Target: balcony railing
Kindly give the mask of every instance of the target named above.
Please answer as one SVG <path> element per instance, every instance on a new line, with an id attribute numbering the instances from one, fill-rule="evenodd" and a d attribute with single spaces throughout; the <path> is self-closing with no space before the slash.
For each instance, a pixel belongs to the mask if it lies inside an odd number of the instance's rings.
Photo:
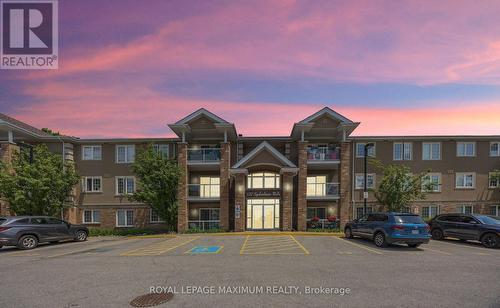
<path id="1" fill-rule="evenodd" d="M 306 197 L 309 198 L 335 198 L 340 196 L 340 184 L 338 183 L 317 183 L 315 184 L 307 184 L 307 192 Z"/>
<path id="2" fill-rule="evenodd" d="M 189 220 L 188 223 L 189 229 L 209 230 L 212 229 L 217 229 L 221 228 L 219 226 L 220 221 L 218 220 Z"/>
<path id="3" fill-rule="evenodd" d="M 309 147 L 307 151 L 308 155 L 308 161 L 318 162 L 325 161 L 339 161 L 340 159 L 340 148 L 330 147 Z"/>
<path id="4" fill-rule="evenodd" d="M 188 149 L 188 162 L 193 163 L 211 163 L 218 162 L 220 161 L 221 153 L 220 149 L 216 148 L 205 148 L 201 149 Z"/>
<path id="5" fill-rule="evenodd" d="M 332 221 L 327 220 L 329 219 L 321 219 L 317 220 L 311 219 L 307 219 L 307 229 L 330 229 L 335 230 L 339 229 L 340 225 L 338 220 Z"/>
<path id="6" fill-rule="evenodd" d="M 191 199 L 219 199 L 220 197 L 220 185 L 218 184 L 188 184 L 188 198 Z"/>

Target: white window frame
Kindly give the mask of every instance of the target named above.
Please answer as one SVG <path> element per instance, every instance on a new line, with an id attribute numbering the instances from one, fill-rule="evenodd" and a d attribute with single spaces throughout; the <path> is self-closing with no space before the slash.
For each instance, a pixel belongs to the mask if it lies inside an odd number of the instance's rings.
<path id="1" fill-rule="evenodd" d="M 153 150 L 157 153 L 161 153 L 163 158 L 169 158 L 169 145 L 167 144 L 153 144 Z M 163 152 L 162 149 L 166 149 L 167 150 Z"/>
<path id="2" fill-rule="evenodd" d="M 92 209 L 84 209 L 82 213 L 82 223 L 85 224 L 99 224 L 101 223 L 100 218 L 100 210 Z M 85 212 L 91 212 L 91 222 L 85 221 Z M 94 214 L 94 213 L 98 213 L 99 219 L 100 220 L 96 220 Z"/>
<path id="3" fill-rule="evenodd" d="M 441 142 L 422 142 L 422 160 L 441 160 L 442 154 L 442 146 Z M 434 145 L 438 145 L 439 151 L 439 158 L 437 159 L 433 159 L 433 151 L 432 146 Z M 429 150 L 430 150 L 429 154 L 429 158 L 425 158 L 425 153 L 424 151 L 425 145 L 429 145 Z"/>
<path id="4" fill-rule="evenodd" d="M 488 188 L 500 188 L 500 172 L 489 172 L 488 175 Z M 492 186 L 491 184 L 492 176 L 493 175 L 496 174 L 497 178 L 496 179 L 496 185 Z"/>
<path id="5" fill-rule="evenodd" d="M 134 176 L 116 176 L 115 179 L 115 195 L 119 196 L 120 195 L 128 195 L 133 194 L 136 190 L 136 181 Z M 119 179 L 124 179 L 125 181 L 125 192 L 123 193 L 119 193 L 119 184 L 118 186 Z M 127 179 L 132 179 L 133 181 L 133 190 L 132 192 L 128 192 L 127 189 Z"/>
<path id="6" fill-rule="evenodd" d="M 115 150 L 115 162 L 118 164 L 122 164 L 133 163 L 135 160 L 135 144 L 129 144 L 127 145 L 116 145 Z M 125 149 L 125 154 L 124 161 L 119 161 L 119 151 L 117 150 L 121 147 L 124 147 Z M 132 148 L 133 150 L 133 157 L 129 157 L 129 153 L 128 148 Z"/>
<path id="7" fill-rule="evenodd" d="M 160 216 L 158 215 L 154 209 L 150 208 L 150 212 L 149 210 L 150 215 L 148 216 L 150 216 L 150 220 L 149 220 L 151 224 L 160 223 L 165 223 L 165 220 L 162 220 Z M 153 214 L 156 214 L 158 218 L 158 220 L 153 220 Z"/>
<path id="8" fill-rule="evenodd" d="M 456 172 L 455 175 L 455 188 L 458 189 L 475 189 L 476 187 L 476 173 L 474 172 Z M 461 184 L 465 184 L 466 182 L 466 176 L 470 176 L 468 175 L 472 175 L 472 186 L 458 186 L 458 180 L 459 176 L 463 176 L 464 178 L 464 179 Z"/>
<path id="9" fill-rule="evenodd" d="M 134 210 L 132 209 L 120 209 L 116 210 L 115 219 L 116 217 L 116 224 L 115 222 L 116 227 L 134 227 Z M 125 212 L 125 225 L 119 225 L 118 222 L 118 218 L 119 212 Z M 130 225 L 128 221 L 128 216 L 127 214 L 128 212 L 132 212 L 132 221 Z"/>
<path id="10" fill-rule="evenodd" d="M 315 175 L 313 176 L 307 176 L 306 191 L 306 196 L 326 196 L 327 176 L 325 175 Z M 314 187 L 314 192 L 309 190 L 309 187 L 313 185 Z M 322 180 L 324 177 L 324 182 L 317 180 Z"/>
<path id="11" fill-rule="evenodd" d="M 409 161 L 413 160 L 413 143 L 411 142 L 393 142 L 393 160 L 396 161 Z M 401 157 L 396 157 L 396 145 L 401 145 L 402 147 Z M 409 158 L 405 158 L 404 156 L 408 153 L 409 153 Z M 407 146 L 409 147 L 408 151 L 405 150 L 405 146 Z"/>
<path id="12" fill-rule="evenodd" d="M 476 142 L 457 142 L 456 145 L 456 156 L 459 157 L 475 157 L 476 155 Z M 467 154 L 467 145 L 468 145 L 471 144 L 473 145 L 473 153 L 470 155 Z M 464 145 L 464 152 L 462 156 L 459 152 L 459 149 L 460 145 Z"/>
<path id="13" fill-rule="evenodd" d="M 500 216 L 500 205 L 491 205 L 489 206 L 490 210 L 490 215 L 491 213 L 491 209 L 494 208 L 495 208 L 495 213 L 491 215 L 496 216 Z"/>
<path id="14" fill-rule="evenodd" d="M 465 204 L 461 205 L 458 205 L 457 208 L 457 212 L 461 213 L 462 214 L 467 214 L 465 210 L 466 207 L 470 207 L 471 209 L 471 210 L 470 214 L 474 214 L 474 205 L 470 204 Z"/>
<path id="15" fill-rule="evenodd" d="M 256 172 L 249 174 L 247 177 L 247 189 L 279 189 L 281 186 L 281 180 L 280 175 L 279 173 L 265 172 Z M 274 186 L 272 187 L 266 187 L 266 179 L 274 179 Z M 255 184 L 253 183 L 255 179 L 262 179 L 262 187 L 255 187 Z"/>
<path id="16" fill-rule="evenodd" d="M 425 205 L 427 206 L 422 206 L 421 213 L 422 218 L 431 218 L 435 217 L 440 214 L 440 206 L 438 205 Z M 428 208 L 429 210 L 429 216 L 425 216 L 423 215 L 424 211 L 423 208 Z M 432 216 L 432 208 L 436 208 L 436 215 Z"/>
<path id="17" fill-rule="evenodd" d="M 363 213 L 364 209 L 364 206 L 363 205 L 355 207 L 355 213 L 356 219 L 362 218 L 359 216 L 358 215 L 358 211 L 360 208 Z M 373 206 L 369 205 L 367 205 L 367 213 L 364 213 L 364 215 L 365 215 L 373 213 Z"/>
<path id="18" fill-rule="evenodd" d="M 361 177 L 364 182 L 364 174 L 362 173 L 356 173 L 355 176 L 355 189 L 358 190 L 363 190 L 364 188 L 364 184 L 360 187 L 356 184 L 358 184 L 357 178 L 360 177 Z M 368 179 L 371 176 L 373 180 L 372 179 L 373 186 L 371 187 L 367 185 L 367 189 L 374 189 L 376 186 L 376 174 L 374 173 L 367 173 L 367 182 L 369 182 Z"/>
<path id="19" fill-rule="evenodd" d="M 220 177 L 214 176 L 200 176 L 199 179 L 200 194 L 200 198 L 220 198 Z M 207 180 L 208 182 L 207 184 L 206 182 Z"/>
<path id="20" fill-rule="evenodd" d="M 82 192 L 87 193 L 102 193 L 103 191 L 103 183 L 102 176 L 86 176 L 82 177 Z M 100 181 L 100 189 L 98 190 L 94 190 L 94 180 L 97 179 Z M 92 190 L 88 190 L 87 187 L 87 181 L 88 179 L 92 179 Z"/>
<path id="21" fill-rule="evenodd" d="M 82 154 L 81 160 L 85 161 L 98 160 L 102 160 L 102 146 L 100 145 L 83 145 L 82 148 Z M 86 148 L 90 148 L 92 153 L 92 157 L 87 159 L 85 157 L 85 150 Z M 96 158 L 96 153 L 95 149 L 98 148 L 100 149 L 100 156 Z"/>
<path id="22" fill-rule="evenodd" d="M 491 157 L 500 157 L 500 142 L 498 141 L 492 141 L 494 142 L 490 142 L 489 151 L 490 158 Z M 493 145 L 496 144 L 497 146 L 497 151 L 496 153 L 492 152 L 492 145 Z"/>
<path id="23" fill-rule="evenodd" d="M 430 172 L 432 173 L 428 173 L 423 177 L 422 178 L 422 186 L 426 185 L 425 184 L 426 178 L 428 175 L 431 179 L 433 176 L 437 176 L 438 177 L 437 190 L 436 189 L 430 190 L 425 190 L 423 186 L 421 190 L 430 193 L 437 192 L 441 192 L 442 180 L 442 174 L 440 173 L 434 173 Z"/>
<path id="24" fill-rule="evenodd" d="M 370 157 L 376 157 L 376 143 L 374 142 L 359 142 L 357 143 L 356 144 L 355 150 L 356 154 L 356 158 L 364 158 L 364 146 L 368 143 L 373 143 L 373 146 L 369 148 L 367 152 L 369 158 Z M 359 145 L 360 146 L 362 146 L 363 150 L 362 154 L 358 152 Z"/>

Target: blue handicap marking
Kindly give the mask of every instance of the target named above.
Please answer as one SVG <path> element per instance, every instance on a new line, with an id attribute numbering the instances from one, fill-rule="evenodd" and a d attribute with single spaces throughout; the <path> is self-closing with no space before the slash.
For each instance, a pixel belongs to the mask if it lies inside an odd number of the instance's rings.
<path id="1" fill-rule="evenodd" d="M 186 253 L 197 254 L 203 254 L 218 253 L 222 248 L 222 246 L 195 246 L 190 250 Z"/>

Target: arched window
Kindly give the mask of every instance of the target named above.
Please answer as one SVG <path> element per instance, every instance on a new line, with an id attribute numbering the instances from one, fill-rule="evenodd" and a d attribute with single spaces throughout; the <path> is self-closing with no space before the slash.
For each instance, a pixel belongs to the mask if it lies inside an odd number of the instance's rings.
<path id="1" fill-rule="evenodd" d="M 248 175 L 247 188 L 252 189 L 261 189 L 266 188 L 271 189 L 280 188 L 280 175 L 275 173 L 263 172 L 256 172 L 258 173 L 253 173 Z"/>

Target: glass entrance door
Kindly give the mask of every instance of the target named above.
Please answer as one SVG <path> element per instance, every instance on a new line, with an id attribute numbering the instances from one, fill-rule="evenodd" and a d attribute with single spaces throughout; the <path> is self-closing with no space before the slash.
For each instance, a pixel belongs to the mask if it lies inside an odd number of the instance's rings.
<path id="1" fill-rule="evenodd" d="M 266 230 L 279 229 L 279 199 L 247 199 L 247 229 L 252 230 Z"/>

